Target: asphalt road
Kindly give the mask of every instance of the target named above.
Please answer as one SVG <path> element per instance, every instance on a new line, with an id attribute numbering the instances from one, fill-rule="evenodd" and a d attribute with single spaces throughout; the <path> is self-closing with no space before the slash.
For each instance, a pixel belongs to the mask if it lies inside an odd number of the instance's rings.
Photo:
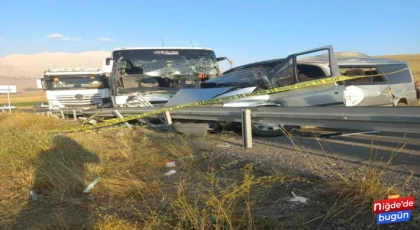
<path id="1" fill-rule="evenodd" d="M 271 160 L 286 163 L 291 163 L 294 168 L 295 164 L 302 164 L 302 168 L 309 163 L 302 158 L 313 158 L 315 164 L 331 165 L 331 162 L 336 165 L 346 164 L 355 168 L 367 165 L 372 162 L 382 162 L 385 166 L 389 160 L 391 160 L 388 166 L 393 170 L 405 174 L 414 173 L 413 176 L 420 178 L 420 134 L 407 134 L 386 132 L 382 132 L 370 134 L 361 134 L 349 136 L 329 138 L 320 137 L 318 131 L 300 131 L 288 137 L 287 136 L 268 138 L 260 138 L 258 137 L 253 139 L 253 148 L 245 150 L 242 147 L 242 140 L 239 138 L 231 138 L 224 141 L 229 147 L 229 151 L 239 154 L 262 159 L 266 157 Z"/>

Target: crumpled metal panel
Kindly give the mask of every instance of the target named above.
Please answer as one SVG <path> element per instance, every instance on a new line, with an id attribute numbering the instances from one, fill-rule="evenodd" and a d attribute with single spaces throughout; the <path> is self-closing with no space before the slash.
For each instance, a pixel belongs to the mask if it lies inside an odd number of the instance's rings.
<path id="1" fill-rule="evenodd" d="M 221 88 L 212 88 L 204 89 L 198 88 L 186 89 L 182 89 L 177 92 L 175 96 L 166 103 L 165 106 L 172 106 L 194 102 L 203 100 L 207 100 L 212 98 L 227 91 L 233 87 L 223 87 Z"/>

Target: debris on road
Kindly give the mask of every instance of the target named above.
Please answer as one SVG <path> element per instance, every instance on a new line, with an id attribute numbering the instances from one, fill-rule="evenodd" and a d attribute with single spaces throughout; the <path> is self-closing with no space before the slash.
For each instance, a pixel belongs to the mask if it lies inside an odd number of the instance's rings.
<path id="1" fill-rule="evenodd" d="M 165 165 L 167 167 L 176 167 L 176 165 L 175 161 L 170 161 L 172 162 L 166 162 Z"/>
<path id="2" fill-rule="evenodd" d="M 31 190 L 30 192 L 30 196 L 32 200 L 37 200 L 38 199 L 38 195 L 34 192 L 36 191 Z"/>
<path id="3" fill-rule="evenodd" d="M 176 173 L 178 171 L 173 170 L 169 170 L 169 171 L 164 174 L 164 175 L 169 177 L 171 175 Z"/>
<path id="4" fill-rule="evenodd" d="M 99 177 L 97 178 L 87 186 L 85 190 L 82 192 L 87 193 L 101 180 L 101 177 Z"/>
<path id="5" fill-rule="evenodd" d="M 291 198 L 289 201 L 293 202 L 297 202 L 306 203 L 307 200 L 308 199 L 300 196 L 296 196 L 294 192 L 293 191 L 291 192 L 294 197 L 295 198 Z"/>

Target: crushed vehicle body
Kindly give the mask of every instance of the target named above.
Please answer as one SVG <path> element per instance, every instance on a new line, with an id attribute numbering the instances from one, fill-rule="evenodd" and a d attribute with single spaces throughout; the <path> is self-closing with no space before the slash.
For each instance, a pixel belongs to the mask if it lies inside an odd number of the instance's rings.
<path id="1" fill-rule="evenodd" d="M 200 82 L 217 77 L 220 73 L 218 62 L 228 58 L 217 58 L 213 50 L 208 48 L 194 47 L 145 47 L 141 48 L 123 48 L 115 49 L 112 53 L 112 57 L 105 60 L 102 68 L 109 72 L 109 82 L 111 86 L 111 91 L 113 107 L 132 107 L 155 106 L 163 105 L 181 88 L 197 87 Z"/>
<path id="2" fill-rule="evenodd" d="M 256 96 L 228 101 L 211 106 L 230 107 L 286 106 L 392 106 L 413 105 L 417 102 L 413 78 L 407 63 L 403 61 L 371 57 L 360 53 L 335 53 L 332 46 L 327 46 L 290 55 L 286 58 L 269 60 L 236 67 L 224 72 L 223 76 L 202 82 L 200 88 L 182 89 L 164 106 L 170 106 L 252 92 L 304 82 L 342 75 L 347 76 L 372 75 L 374 76 L 340 82 L 336 82 L 261 96 Z M 292 128 L 276 124 L 255 124 L 253 126 L 253 133 L 262 136 L 277 136 L 282 134 L 281 128 Z"/>
<path id="3" fill-rule="evenodd" d="M 110 91 L 107 78 L 100 68 L 82 67 L 67 67 L 63 68 L 58 68 L 50 69 L 44 72 L 44 77 L 37 80 L 37 87 L 45 90 L 50 110 L 72 109 L 76 109 L 80 110 L 100 108 L 110 106 Z"/>

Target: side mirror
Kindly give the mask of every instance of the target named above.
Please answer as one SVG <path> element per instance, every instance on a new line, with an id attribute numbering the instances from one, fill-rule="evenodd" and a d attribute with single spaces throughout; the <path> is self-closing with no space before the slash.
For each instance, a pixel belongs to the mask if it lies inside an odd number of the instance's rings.
<path id="1" fill-rule="evenodd" d="M 108 65 L 106 66 L 110 65 L 112 59 L 110 58 L 106 58 L 105 63 L 105 65 Z"/>
<path id="2" fill-rule="evenodd" d="M 45 83 L 44 79 L 37 79 L 36 82 L 37 85 L 37 89 L 41 89 L 45 90 L 46 89 L 45 84 Z"/>
<path id="3" fill-rule="evenodd" d="M 219 57 L 215 59 L 219 62 L 220 61 L 227 60 L 229 62 L 230 66 L 231 69 L 232 67 L 233 61 L 226 57 Z"/>
<path id="4" fill-rule="evenodd" d="M 104 62 L 103 61 L 103 65 L 102 68 L 103 72 L 107 73 L 111 73 L 112 72 L 112 68 L 113 62 L 112 58 L 106 58 Z"/>

